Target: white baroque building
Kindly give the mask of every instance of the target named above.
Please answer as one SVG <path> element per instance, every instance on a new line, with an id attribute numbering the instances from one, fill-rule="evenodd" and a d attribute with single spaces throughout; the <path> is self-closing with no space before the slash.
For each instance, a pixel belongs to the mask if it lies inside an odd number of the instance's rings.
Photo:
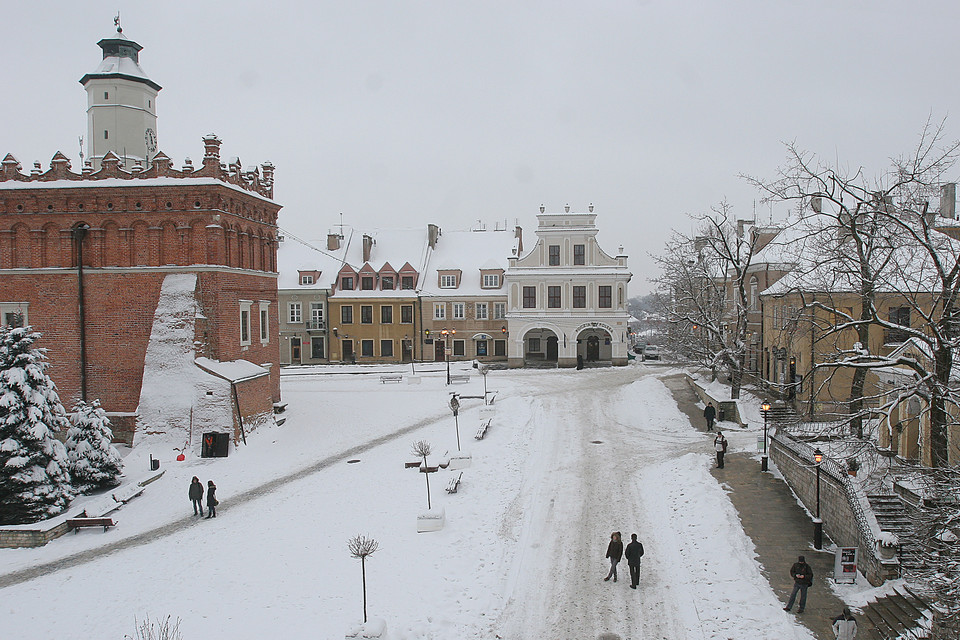
<path id="1" fill-rule="evenodd" d="M 617 365 L 627 365 L 628 339 L 627 286 L 633 274 L 627 269 L 627 255 L 612 257 L 603 251 L 596 242 L 596 216 L 591 205 L 588 213 L 570 213 L 567 206 L 563 214 L 545 213 L 542 206 L 538 221 L 536 245 L 526 255 L 509 257 L 505 277 L 508 299 L 508 362 L 510 367 L 520 367 L 541 362 L 563 367 L 577 367 L 579 357 L 584 363 L 607 362 Z"/>

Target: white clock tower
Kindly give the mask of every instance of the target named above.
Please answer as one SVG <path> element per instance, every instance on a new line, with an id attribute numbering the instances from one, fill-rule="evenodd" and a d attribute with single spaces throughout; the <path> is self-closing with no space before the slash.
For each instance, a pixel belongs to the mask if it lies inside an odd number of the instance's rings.
<path id="1" fill-rule="evenodd" d="M 141 46 L 124 35 L 118 24 L 116 33 L 98 42 L 103 52 L 103 58 L 96 70 L 83 76 L 80 80 L 88 94 L 88 109 L 87 154 L 95 172 L 99 170 L 102 158 L 109 150 L 121 158 L 123 168 L 131 171 L 138 162 L 146 170 L 157 150 L 157 130 L 156 99 L 161 86 L 149 79 L 140 66 L 138 58 Z"/>

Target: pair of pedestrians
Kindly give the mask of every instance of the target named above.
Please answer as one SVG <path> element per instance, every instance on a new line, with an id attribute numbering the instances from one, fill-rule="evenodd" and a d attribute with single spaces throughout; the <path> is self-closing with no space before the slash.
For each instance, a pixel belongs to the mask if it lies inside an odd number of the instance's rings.
<path id="1" fill-rule="evenodd" d="M 624 549 L 620 532 L 613 532 L 607 549 L 606 556 L 610 561 L 611 567 L 604 581 L 609 581 L 612 576 L 613 581 L 617 582 L 617 566 L 622 557 L 626 557 L 630 571 L 631 583 L 630 587 L 635 590 L 639 583 L 641 557 L 644 555 L 644 550 L 635 533 L 631 535 L 631 541 Z"/>
<path id="2" fill-rule="evenodd" d="M 203 502 L 204 488 L 198 477 L 194 476 L 191 483 L 188 494 L 194 509 L 194 515 L 198 515 L 203 516 Z M 207 501 L 208 512 L 207 519 L 216 517 L 216 507 L 219 503 L 216 497 L 216 486 L 211 479 L 207 486 Z"/>

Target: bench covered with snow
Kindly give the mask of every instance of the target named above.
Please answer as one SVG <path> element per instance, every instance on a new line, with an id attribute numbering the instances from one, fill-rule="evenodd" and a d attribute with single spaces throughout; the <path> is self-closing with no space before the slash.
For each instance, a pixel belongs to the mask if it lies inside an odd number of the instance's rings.
<path id="1" fill-rule="evenodd" d="M 71 518 L 66 521 L 68 530 L 72 529 L 76 534 L 80 528 L 89 527 L 103 527 L 105 533 L 109 527 L 115 526 L 116 523 L 109 517 L 92 518 L 86 517 L 79 518 Z"/>
<path id="2" fill-rule="evenodd" d="M 146 487 L 138 484 L 131 484 L 124 487 L 122 487 L 112 493 L 111 496 L 117 503 L 124 504 L 143 493 Z"/>
<path id="3" fill-rule="evenodd" d="M 479 440 L 483 439 L 486 431 L 489 427 L 492 421 L 492 417 L 480 422 L 478 430 L 475 435 L 475 439 Z"/>
<path id="4" fill-rule="evenodd" d="M 398 383 L 402 382 L 403 377 L 402 374 L 384 374 L 380 376 L 380 380 L 381 384 L 389 382 L 394 382 Z"/>
<path id="5" fill-rule="evenodd" d="M 461 481 L 463 472 L 461 471 L 458 475 L 451 479 L 446 488 L 447 493 L 456 493 L 460 482 Z"/>
<path id="6" fill-rule="evenodd" d="M 450 383 L 464 383 L 469 382 L 471 376 L 464 374 L 450 375 Z"/>

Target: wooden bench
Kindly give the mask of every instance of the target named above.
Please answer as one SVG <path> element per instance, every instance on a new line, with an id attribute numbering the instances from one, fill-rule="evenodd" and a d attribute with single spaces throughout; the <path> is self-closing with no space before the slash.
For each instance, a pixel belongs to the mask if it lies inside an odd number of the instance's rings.
<path id="1" fill-rule="evenodd" d="M 492 421 L 492 418 L 481 422 L 479 429 L 475 435 L 475 439 L 479 440 L 483 439 L 486 431 L 489 427 Z"/>
<path id="2" fill-rule="evenodd" d="M 388 382 L 394 382 L 398 383 L 402 382 L 403 377 L 402 374 L 385 374 L 380 376 L 380 383 L 384 384 Z"/>
<path id="3" fill-rule="evenodd" d="M 470 375 L 463 375 L 457 374 L 459 375 L 451 375 L 450 380 L 451 384 L 454 383 L 467 383 L 470 379 Z"/>
<path id="4" fill-rule="evenodd" d="M 108 528 L 117 525 L 110 517 L 92 518 L 84 518 L 79 518 L 67 519 L 66 523 L 69 531 L 71 528 L 76 534 L 80 528 L 89 527 L 103 527 L 105 533 Z"/>
<path id="5" fill-rule="evenodd" d="M 449 493 L 456 493 L 458 489 L 458 486 L 461 480 L 463 471 L 461 471 L 456 477 L 452 478 L 446 487 L 446 491 Z"/>
<path id="6" fill-rule="evenodd" d="M 133 484 L 112 493 L 111 496 L 117 503 L 124 504 L 143 493 L 145 489 L 145 487 Z"/>

